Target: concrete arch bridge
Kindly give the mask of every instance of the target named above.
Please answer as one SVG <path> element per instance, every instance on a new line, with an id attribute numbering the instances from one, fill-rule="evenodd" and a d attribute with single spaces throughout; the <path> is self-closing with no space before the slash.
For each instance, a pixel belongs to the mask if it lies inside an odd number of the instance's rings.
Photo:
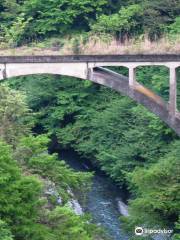
<path id="1" fill-rule="evenodd" d="M 0 56 L 0 80 L 20 76 L 35 74 L 57 74 L 86 79 L 113 89 L 124 95 L 128 96 L 144 106 L 159 117 L 180 136 L 180 113 L 177 109 L 177 86 L 176 82 L 177 78 L 176 70 L 180 65 L 180 55 L 172 54 L 166 55 L 85 55 L 53 56 Z M 169 101 L 165 102 L 162 98 L 136 81 L 136 68 L 140 66 L 165 66 L 169 68 Z M 129 78 L 122 75 L 104 68 L 104 66 L 123 66 L 129 68 Z"/>

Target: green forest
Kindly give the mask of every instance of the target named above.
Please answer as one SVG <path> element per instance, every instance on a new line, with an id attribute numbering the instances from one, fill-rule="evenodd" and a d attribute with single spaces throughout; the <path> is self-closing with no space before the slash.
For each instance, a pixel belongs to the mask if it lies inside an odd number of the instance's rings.
<path id="1" fill-rule="evenodd" d="M 178 135 L 156 116 L 142 106 L 112 90 L 89 81 L 64 76 L 48 75 L 29 75 L 5 80 L 0 83 L 0 240 L 112 240 L 106 233 L 106 229 L 94 223 L 91 214 L 77 215 L 69 206 L 69 202 L 74 196 L 83 206 L 92 185 L 93 172 L 83 172 L 72 169 L 63 159 L 59 159 L 58 151 L 73 149 L 78 155 L 108 176 L 119 189 L 124 188 L 128 193 L 128 201 L 129 217 L 118 217 L 125 231 L 129 236 L 130 240 L 152 239 L 151 236 L 139 237 L 134 235 L 135 226 L 142 226 L 150 228 L 173 229 L 172 240 L 180 240 L 180 141 Z M 0 0 L 0 48 L 9 48 L 13 49 L 24 45 L 45 44 L 51 43 L 53 47 L 61 47 L 68 38 L 73 40 L 74 53 L 79 53 L 79 39 L 82 38 L 84 42 L 92 35 L 96 35 L 106 40 L 112 37 L 121 42 L 127 39 L 142 39 L 145 35 L 152 43 L 167 36 L 176 39 L 180 39 L 180 0 L 101 0 L 97 1 L 89 0 Z M 147 66 L 137 68 L 137 80 L 154 91 L 168 101 L 169 95 L 168 83 L 169 79 L 168 68 Z M 178 88 L 178 109 L 180 106 L 180 68 L 177 72 Z M 113 70 L 128 77 L 127 69 L 114 66 Z M 55 187 L 56 197 L 46 193 L 48 184 Z M 52 146 L 56 146 L 54 152 L 50 150 Z M 58 196 L 60 204 L 56 201 Z"/>

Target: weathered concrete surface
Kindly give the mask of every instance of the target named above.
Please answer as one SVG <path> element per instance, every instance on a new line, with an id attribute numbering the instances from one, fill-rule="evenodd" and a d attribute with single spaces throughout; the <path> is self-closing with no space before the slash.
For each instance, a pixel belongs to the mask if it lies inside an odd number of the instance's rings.
<path id="1" fill-rule="evenodd" d="M 139 62 L 180 62 L 180 55 L 178 54 L 166 54 L 154 55 L 156 54 L 150 55 L 151 54 L 145 55 L 141 54 L 137 55 L 132 55 L 128 54 L 130 55 L 74 55 L 54 56 L 0 56 L 0 63 L 58 63 L 63 62 L 61 63 L 74 62 L 103 62 L 101 63 L 108 62 L 134 62 L 132 63 Z"/>
<path id="2" fill-rule="evenodd" d="M 4 64 L 0 64 L 0 80 L 4 79 L 5 77 L 6 79 L 5 72 L 5 65 Z"/>
<path id="3" fill-rule="evenodd" d="M 67 63 L 7 63 L 5 67 L 6 69 L 6 78 L 8 78 L 26 75 L 35 74 L 57 74 L 62 75 L 71 76 L 79 78 L 86 79 L 87 73 L 87 64 L 82 62 L 74 63 L 69 63 L 71 62 Z"/>
<path id="4" fill-rule="evenodd" d="M 169 100 L 170 98 L 169 103 L 169 110 L 171 114 L 171 115 L 175 115 L 177 107 L 177 92 L 176 71 L 175 67 L 170 67 L 169 72 L 170 72 L 169 76 L 170 74 L 170 83 L 169 81 L 170 87 L 170 91 L 169 95 L 170 93 Z"/>
<path id="5" fill-rule="evenodd" d="M 119 74 L 113 72 L 106 69 L 100 68 L 95 68 L 94 71 L 93 75 L 91 76 L 92 80 L 93 81 L 97 83 L 111 88 L 117 91 L 126 96 L 128 96 L 137 102 L 143 105 L 148 109 L 159 117 L 171 128 L 180 136 L 180 117 L 178 113 L 176 115 L 172 116 L 169 111 L 169 105 L 160 97 L 155 94 L 150 90 L 146 88 L 142 85 L 138 83 L 136 83 L 135 87 L 131 88 L 129 85 L 128 77 L 125 77 Z"/>

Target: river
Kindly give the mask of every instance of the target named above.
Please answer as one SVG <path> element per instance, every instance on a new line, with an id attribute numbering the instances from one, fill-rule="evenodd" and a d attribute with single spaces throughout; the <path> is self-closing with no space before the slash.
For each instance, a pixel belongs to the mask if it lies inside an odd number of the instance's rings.
<path id="1" fill-rule="evenodd" d="M 91 192 L 88 195 L 88 199 L 84 210 L 92 215 L 92 217 L 95 223 L 102 226 L 105 229 L 111 240 L 128 240 L 129 238 L 123 232 L 120 220 L 119 221 L 120 214 L 118 208 L 118 199 L 120 204 L 122 203 L 122 208 L 126 214 L 127 209 L 125 209 L 123 202 L 125 198 L 126 200 L 125 192 L 116 187 L 114 183 L 106 176 L 100 171 L 96 171 L 93 180 L 93 184 Z M 78 171 L 88 171 L 92 168 L 88 166 L 90 165 L 85 166 L 82 160 L 75 152 L 71 151 L 63 151 L 60 156 L 60 158 L 65 160 L 67 164 L 68 164 L 74 169 Z"/>

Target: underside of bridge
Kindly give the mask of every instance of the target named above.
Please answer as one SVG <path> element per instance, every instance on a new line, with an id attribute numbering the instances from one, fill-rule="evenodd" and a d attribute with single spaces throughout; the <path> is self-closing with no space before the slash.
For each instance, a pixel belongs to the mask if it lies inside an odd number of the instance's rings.
<path id="1" fill-rule="evenodd" d="M 98 68 L 94 68 L 93 72 L 90 78 L 91 78 L 92 81 L 111 88 L 117 91 L 126 96 L 129 96 L 130 98 L 143 105 L 152 112 L 158 116 L 162 120 L 180 136 L 180 114 L 176 111 L 174 115 L 170 109 L 169 103 L 165 102 L 161 97 L 157 95 L 153 92 L 137 82 L 132 86 L 129 85 L 129 78 L 117 73 L 102 67 L 96 67 Z"/>

